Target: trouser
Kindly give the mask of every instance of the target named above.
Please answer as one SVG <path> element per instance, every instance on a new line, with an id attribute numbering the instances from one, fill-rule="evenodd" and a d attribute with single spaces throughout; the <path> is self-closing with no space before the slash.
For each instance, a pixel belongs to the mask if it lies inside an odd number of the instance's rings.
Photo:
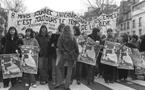
<path id="1" fill-rule="evenodd" d="M 64 81 L 64 65 L 66 61 L 67 60 L 60 60 L 56 68 L 57 72 L 57 83 L 60 84 Z M 73 62 L 70 61 L 69 63 L 68 61 L 67 72 L 65 80 L 65 88 L 68 88 L 70 84 L 71 80 L 72 72 L 73 66 Z"/>
<path id="2" fill-rule="evenodd" d="M 0 70 L 0 82 L 4 81 L 3 80 L 3 76 L 1 68 Z M 1 66 L 0 65 L 0 67 L 1 67 Z"/>
<path id="3" fill-rule="evenodd" d="M 137 76 L 135 72 L 136 67 L 134 65 L 134 69 L 133 70 L 129 70 L 129 76 L 133 79 L 137 79 Z"/>
<path id="4" fill-rule="evenodd" d="M 54 82 L 56 82 L 56 57 L 54 56 L 51 57 L 52 63 L 52 73 L 51 74 L 53 83 Z"/>
<path id="5" fill-rule="evenodd" d="M 10 81 L 13 87 L 17 82 L 17 79 L 15 78 L 11 78 L 9 79 L 3 79 L 4 86 L 9 86 L 9 83 Z"/>
<path id="6" fill-rule="evenodd" d="M 97 75 L 98 73 L 102 75 L 103 71 L 103 64 L 101 62 L 102 53 L 99 53 L 96 63 L 98 63 L 95 65 L 98 65 L 98 71 L 96 73 Z"/>
<path id="7" fill-rule="evenodd" d="M 77 62 L 76 65 L 76 79 L 79 80 L 81 79 L 82 75 L 82 69 L 83 63 L 79 62 Z"/>
<path id="8" fill-rule="evenodd" d="M 118 79 L 118 71 L 117 67 L 113 67 L 115 68 L 112 70 L 114 70 L 113 75 L 113 81 L 119 80 Z"/>
<path id="9" fill-rule="evenodd" d="M 104 71 L 103 69 L 104 73 L 103 71 L 103 77 L 105 81 L 114 81 L 116 72 L 116 67 L 107 65 L 103 65 L 104 67 Z"/>
<path id="10" fill-rule="evenodd" d="M 31 84 L 35 84 L 36 82 L 35 78 L 35 74 L 33 74 L 23 73 L 23 78 L 25 83 Z"/>
<path id="11" fill-rule="evenodd" d="M 128 70 L 122 69 L 118 69 L 119 79 L 127 79 L 128 74 Z"/>
<path id="12" fill-rule="evenodd" d="M 87 82 L 93 82 L 94 80 L 94 66 L 86 64 L 87 70 Z"/>
<path id="13" fill-rule="evenodd" d="M 64 72 L 65 74 L 65 70 L 64 66 L 65 62 L 62 60 L 61 59 L 56 67 L 57 80 L 58 85 L 59 84 L 62 83 L 63 79 L 64 81 L 65 76 Z"/>
<path id="14" fill-rule="evenodd" d="M 69 65 L 67 69 L 67 73 L 65 83 L 65 88 L 69 88 L 69 87 L 71 80 L 72 73 L 73 67 L 72 65 Z"/>
<path id="15" fill-rule="evenodd" d="M 48 58 L 46 57 L 39 57 L 39 61 L 38 66 L 39 64 L 38 69 L 39 69 L 40 81 L 47 81 L 48 79 L 48 66 L 52 64 L 50 63 L 49 65 L 48 62 Z"/>

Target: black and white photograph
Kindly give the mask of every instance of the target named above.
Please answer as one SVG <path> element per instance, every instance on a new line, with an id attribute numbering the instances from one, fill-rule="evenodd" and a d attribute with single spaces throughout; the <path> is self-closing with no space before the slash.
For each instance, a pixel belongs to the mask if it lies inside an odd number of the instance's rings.
<path id="1" fill-rule="evenodd" d="M 145 90 L 145 0 L 0 0 L 0 90 Z"/>

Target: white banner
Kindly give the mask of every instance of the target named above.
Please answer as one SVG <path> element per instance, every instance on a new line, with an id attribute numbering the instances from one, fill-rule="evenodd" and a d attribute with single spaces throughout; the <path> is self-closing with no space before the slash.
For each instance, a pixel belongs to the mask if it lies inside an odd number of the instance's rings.
<path id="1" fill-rule="evenodd" d="M 89 25 L 90 23 L 90 28 L 93 29 L 91 28 L 97 27 L 101 28 L 102 32 L 102 33 L 106 34 L 107 29 L 110 28 L 114 30 L 113 32 L 116 33 L 114 32 L 117 28 L 116 25 L 116 21 L 118 14 L 117 12 L 113 12 L 115 13 L 107 14 L 103 14 L 96 18 L 95 18 L 91 21 L 90 21 Z"/>
<path id="2" fill-rule="evenodd" d="M 53 10 L 47 9 L 49 8 L 45 8 L 43 9 L 42 9 L 33 13 L 24 14 L 16 13 L 10 11 L 8 17 L 8 28 L 12 26 L 17 27 L 15 28 L 19 31 L 18 32 L 24 33 L 25 30 L 29 27 L 33 29 L 33 30 L 38 32 L 41 26 L 42 25 L 46 25 L 49 31 L 56 32 L 57 29 L 60 24 L 63 23 L 67 25 L 73 26 L 75 25 L 79 26 L 81 31 L 90 32 L 89 25 L 88 26 L 87 21 L 84 20 L 80 17 L 72 12 L 57 12 Z"/>

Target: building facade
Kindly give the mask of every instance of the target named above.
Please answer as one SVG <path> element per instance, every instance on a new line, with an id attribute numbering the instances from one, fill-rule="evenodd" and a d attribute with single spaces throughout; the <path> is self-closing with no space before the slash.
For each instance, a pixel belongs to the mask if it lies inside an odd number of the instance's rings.
<path id="1" fill-rule="evenodd" d="M 131 28 L 132 26 L 132 32 L 131 30 L 132 34 L 136 34 L 136 35 L 140 36 L 144 34 L 145 34 L 145 0 L 142 1 L 132 6 L 131 10 L 132 18 L 132 24 Z"/>
<path id="2" fill-rule="evenodd" d="M 125 14 L 123 15 L 122 22 L 119 23 L 119 25 L 117 25 L 118 29 L 120 32 L 120 34 L 124 33 L 131 34 L 131 21 L 132 23 L 131 14 L 131 10 L 129 11 Z"/>
<path id="3" fill-rule="evenodd" d="M 129 0 L 125 1 L 123 0 L 120 2 L 120 6 L 119 15 L 117 21 L 117 28 L 120 34 L 125 33 L 130 34 L 128 35 L 132 34 L 132 8 L 131 10 L 132 5 L 133 5 L 139 2 L 139 0 Z"/>

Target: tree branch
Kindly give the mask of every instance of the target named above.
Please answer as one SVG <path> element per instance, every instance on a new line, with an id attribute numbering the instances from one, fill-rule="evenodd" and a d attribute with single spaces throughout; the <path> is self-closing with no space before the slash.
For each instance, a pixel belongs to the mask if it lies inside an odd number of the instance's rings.
<path id="1" fill-rule="evenodd" d="M 91 3 L 90 0 L 87 0 L 91 6 L 92 8 L 96 9 L 98 7 L 94 7 Z"/>
<path id="2" fill-rule="evenodd" d="M 25 9 L 23 2 L 23 0 L 0 0 L 4 5 L 5 7 L 6 5 L 6 8 L 12 11 L 19 12 L 23 12 Z"/>

